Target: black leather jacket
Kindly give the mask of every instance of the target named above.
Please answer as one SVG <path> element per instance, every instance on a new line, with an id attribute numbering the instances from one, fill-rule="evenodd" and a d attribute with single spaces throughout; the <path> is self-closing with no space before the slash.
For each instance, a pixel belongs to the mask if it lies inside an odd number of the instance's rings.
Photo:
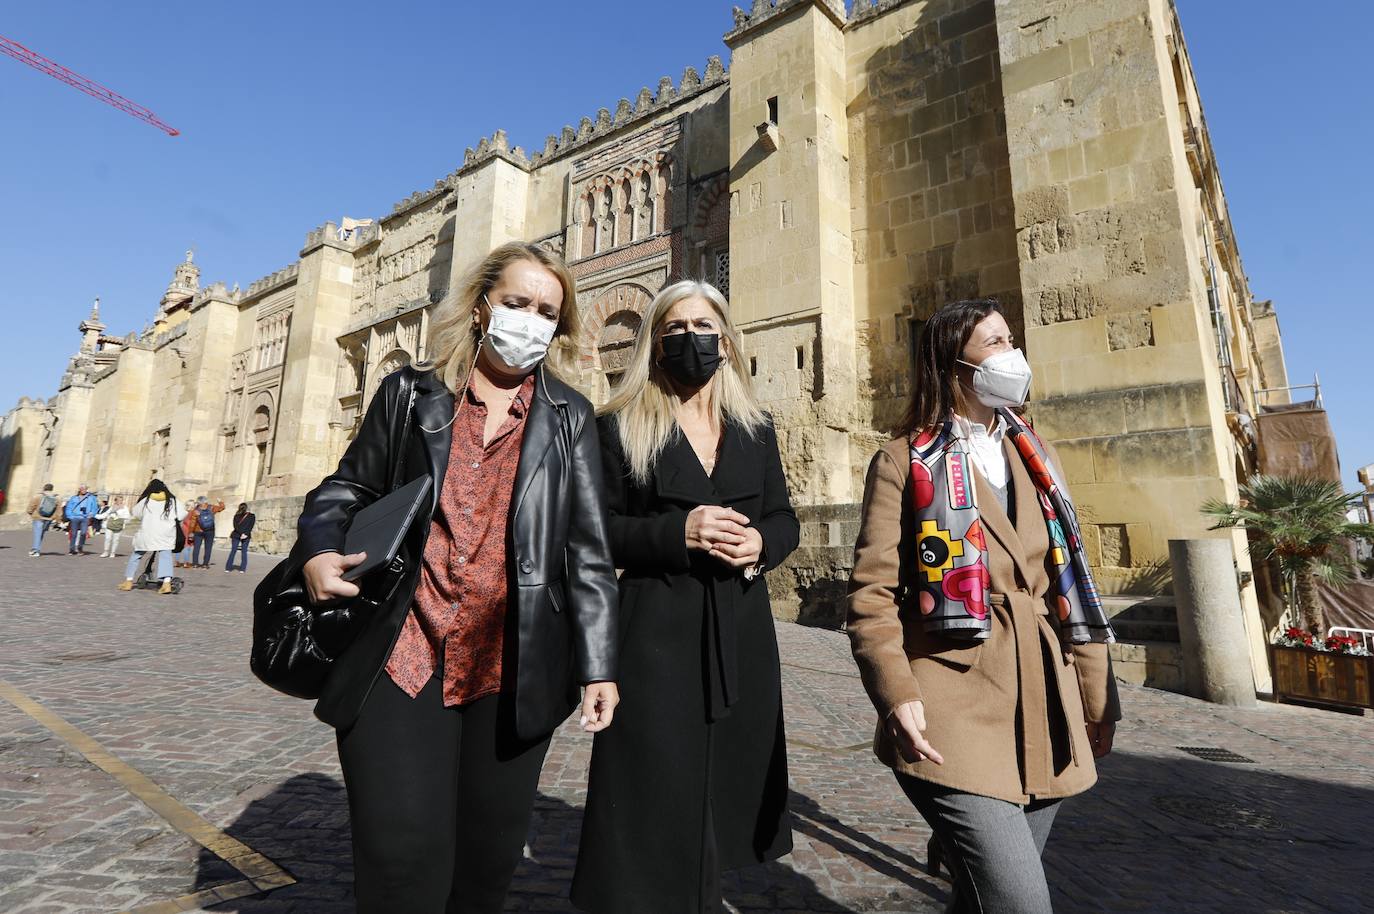
<path id="1" fill-rule="evenodd" d="M 617 582 L 610 554 L 598 435 L 591 403 L 540 367 L 522 444 L 513 493 L 508 551 L 511 600 L 508 611 L 519 614 L 507 630 L 518 632 L 513 671 L 506 670 L 507 682 L 513 681 L 517 733 L 523 738 L 542 738 L 564 721 L 577 702 L 577 684 L 616 680 Z M 389 656 L 418 587 L 421 559 L 451 450 L 454 397 L 433 373 L 404 368 L 383 380 L 357 434 L 333 474 L 307 495 L 292 556 L 301 563 L 322 552 L 343 550 L 347 523 L 352 514 L 384 494 L 390 483 L 394 459 L 392 437 L 399 434 L 403 371 L 414 373 L 415 407 L 404 449 L 403 483 L 427 471 L 433 480 L 431 505 L 416 521 L 400 553 L 406 570 L 395 592 L 336 661 L 315 709 L 317 717 L 341 730 L 352 726 Z"/>

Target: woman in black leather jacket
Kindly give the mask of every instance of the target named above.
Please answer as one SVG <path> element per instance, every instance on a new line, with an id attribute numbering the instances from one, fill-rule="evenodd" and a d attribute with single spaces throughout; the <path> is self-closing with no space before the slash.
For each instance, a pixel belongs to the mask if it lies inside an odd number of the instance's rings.
<path id="1" fill-rule="evenodd" d="M 522 851 L 539 776 L 551 734 L 577 704 L 577 685 L 583 685 L 582 725 L 592 733 L 610 725 L 616 703 L 616 579 L 610 556 L 597 431 L 591 405 L 545 367 L 576 349 L 577 313 L 573 278 L 560 259 L 534 244 L 510 243 L 495 250 L 476 268 L 458 295 L 434 316 L 428 361 L 385 378 L 339 468 L 307 496 L 295 551 L 312 603 L 354 597 L 359 589 L 341 577 L 364 556 L 342 554 L 348 518 L 387 492 L 397 460 L 403 460 L 402 482 L 430 473 L 433 499 L 405 539 L 401 585 L 335 663 L 315 712 L 335 727 L 352 818 L 357 903 L 359 912 L 499 912 Z"/>

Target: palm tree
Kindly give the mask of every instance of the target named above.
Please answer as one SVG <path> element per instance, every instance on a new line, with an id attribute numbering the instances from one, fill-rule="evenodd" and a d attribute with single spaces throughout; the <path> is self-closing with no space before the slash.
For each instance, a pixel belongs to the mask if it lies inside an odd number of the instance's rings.
<path id="1" fill-rule="evenodd" d="M 1347 512 L 1361 502 L 1361 494 L 1346 494 L 1339 483 L 1318 478 L 1258 475 L 1239 486 L 1239 505 L 1210 499 L 1201 508 L 1202 513 L 1217 521 L 1210 529 L 1243 528 L 1250 532 L 1254 545 L 1263 549 L 1261 559 L 1275 561 L 1283 578 L 1292 623 L 1318 634 L 1326 629 L 1324 616 L 1314 596 L 1317 582 L 1339 587 L 1352 581 L 1357 571 L 1345 544 L 1352 539 L 1374 539 L 1374 524 L 1349 522 Z"/>

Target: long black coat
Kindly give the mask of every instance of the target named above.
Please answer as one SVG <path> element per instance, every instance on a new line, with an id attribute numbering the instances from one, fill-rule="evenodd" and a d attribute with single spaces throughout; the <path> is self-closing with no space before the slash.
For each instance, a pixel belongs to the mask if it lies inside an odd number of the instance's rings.
<path id="1" fill-rule="evenodd" d="M 612 726 L 595 737 L 586 810 L 572 898 L 580 908 L 602 914 L 701 912 L 719 900 L 719 871 L 777 858 L 791 850 L 779 658 L 764 575 L 747 582 L 741 572 L 686 546 L 685 527 L 688 512 L 700 505 L 728 505 L 748 517 L 763 539 L 765 571 L 782 562 L 797 546 L 800 526 L 791 507 L 773 426 L 765 426 L 754 440 L 738 425 L 728 423 L 714 473 L 709 477 L 680 431 L 661 455 L 647 487 L 632 482 L 613 419 L 602 418 L 600 428 L 613 558 L 621 574 L 621 700 Z"/>
<path id="2" fill-rule="evenodd" d="M 542 738 L 566 718 L 577 702 L 577 684 L 616 679 L 616 583 L 610 558 L 594 414 L 588 400 L 540 368 L 520 453 L 512 500 L 508 551 L 511 613 L 515 614 L 514 670 L 503 670 L 503 678 L 512 679 L 516 731 L 523 738 Z M 324 551 L 343 551 L 348 522 L 354 513 L 386 493 L 396 460 L 404 460 L 404 481 L 428 472 L 433 482 L 431 502 L 412 526 L 400 552 L 407 569 L 396 591 L 334 665 L 314 712 L 320 719 L 343 731 L 351 727 L 386 663 L 414 597 L 430 523 L 446 473 L 451 444 L 454 397 L 433 373 L 406 367 L 383 380 L 354 439 L 333 474 L 307 495 L 291 557 L 270 574 L 273 580 L 293 581 L 305 560 Z M 414 413 L 405 442 L 391 440 L 403 425 L 402 373 L 414 373 Z"/>

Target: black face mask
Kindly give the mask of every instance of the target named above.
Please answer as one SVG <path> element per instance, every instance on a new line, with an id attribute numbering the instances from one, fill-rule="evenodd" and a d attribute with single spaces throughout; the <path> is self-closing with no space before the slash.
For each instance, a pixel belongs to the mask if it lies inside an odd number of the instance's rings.
<path id="1" fill-rule="evenodd" d="M 719 334 L 704 334 L 688 333 L 667 335 L 661 339 L 662 351 L 659 366 L 673 378 L 683 385 L 694 387 L 703 386 L 715 373 L 721 361 L 719 350 Z"/>

